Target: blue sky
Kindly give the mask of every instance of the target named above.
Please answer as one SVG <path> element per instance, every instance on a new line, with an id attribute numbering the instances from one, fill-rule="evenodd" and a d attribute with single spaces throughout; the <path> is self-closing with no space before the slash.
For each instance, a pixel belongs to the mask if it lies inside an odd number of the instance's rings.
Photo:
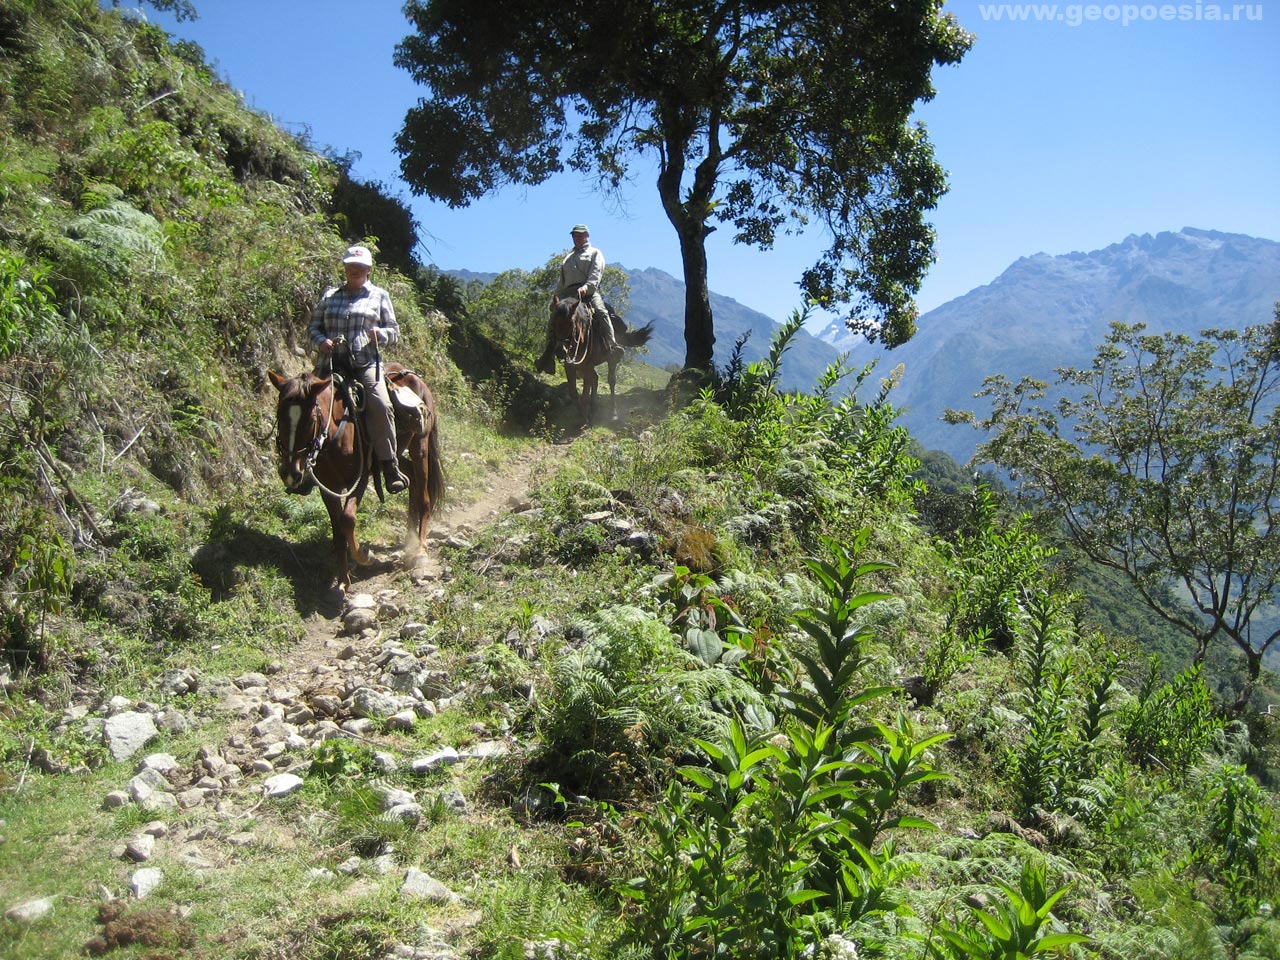
<path id="1" fill-rule="evenodd" d="M 952 0 L 947 7 L 978 40 L 962 64 L 935 71 L 936 99 L 919 110 L 952 186 L 934 214 L 938 258 L 918 298 L 923 312 L 990 281 L 1021 255 L 1096 250 L 1129 236 L 1193 226 L 1280 240 L 1280 2 L 1234 3 L 983 3 Z M 444 268 L 483 271 L 536 267 L 568 245 L 568 227 L 585 220 L 610 262 L 682 275 L 676 237 L 659 207 L 651 169 L 642 166 L 622 205 L 603 202 L 582 179 L 568 174 L 536 188 L 509 189 L 457 211 L 413 196 L 400 178 L 393 142 L 408 108 L 425 93 L 392 63 L 394 47 L 410 30 L 397 0 L 194 0 L 200 19 L 180 24 L 148 7 L 139 13 L 177 37 L 197 41 L 221 78 L 243 93 L 246 104 L 273 117 L 284 129 L 307 133 L 315 147 L 359 154 L 355 175 L 382 183 L 409 204 L 422 228 L 421 259 Z M 822 235 L 782 238 L 770 253 L 732 245 L 723 229 L 708 239 L 710 289 L 781 320 L 801 304 L 795 280 L 825 246 Z M 1238 19 L 1214 22 L 1215 12 Z"/>

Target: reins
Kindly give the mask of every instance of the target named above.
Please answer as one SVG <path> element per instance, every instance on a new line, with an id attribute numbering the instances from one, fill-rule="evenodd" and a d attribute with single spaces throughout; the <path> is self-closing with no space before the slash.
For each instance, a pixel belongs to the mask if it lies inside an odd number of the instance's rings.
<path id="1" fill-rule="evenodd" d="M 360 468 L 354 483 L 344 491 L 335 491 L 326 486 L 315 474 L 313 469 L 329 437 L 329 426 L 333 421 L 333 410 L 336 398 L 337 388 L 332 383 L 329 388 L 329 406 L 324 427 L 314 440 L 306 460 L 304 474 L 323 492 L 337 499 L 346 499 L 357 489 L 365 475 L 362 431 L 356 426 L 355 450 Z M 342 430 L 341 423 L 335 436 Z"/>
<path id="2" fill-rule="evenodd" d="M 592 333 L 590 320 L 584 323 L 580 323 L 574 320 L 573 325 L 575 333 L 582 333 L 574 342 L 575 355 L 573 359 L 566 358 L 564 362 L 569 365 L 578 366 L 584 363 L 590 351 Z M 575 313 L 582 308 L 580 300 L 579 306 L 575 309 Z"/>

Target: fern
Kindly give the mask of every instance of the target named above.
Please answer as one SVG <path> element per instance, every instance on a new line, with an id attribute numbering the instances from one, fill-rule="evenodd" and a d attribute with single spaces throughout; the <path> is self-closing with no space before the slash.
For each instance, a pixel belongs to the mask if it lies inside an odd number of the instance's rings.
<path id="1" fill-rule="evenodd" d="M 101 206 L 95 207 L 69 222 L 66 228 L 66 235 L 84 249 L 87 257 L 101 269 L 112 274 L 128 275 L 136 271 L 140 265 L 150 268 L 159 267 L 164 259 L 164 237 L 162 227 L 154 217 L 135 208 L 123 200 L 112 200 Z"/>

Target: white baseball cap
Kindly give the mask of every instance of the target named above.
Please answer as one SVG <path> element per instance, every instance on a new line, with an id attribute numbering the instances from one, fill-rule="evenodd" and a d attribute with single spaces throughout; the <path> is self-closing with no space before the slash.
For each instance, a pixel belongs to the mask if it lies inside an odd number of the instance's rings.
<path id="1" fill-rule="evenodd" d="M 372 267 L 373 263 L 371 251 L 366 246 L 351 246 L 346 251 L 342 261 L 343 264 L 355 264 Z"/>

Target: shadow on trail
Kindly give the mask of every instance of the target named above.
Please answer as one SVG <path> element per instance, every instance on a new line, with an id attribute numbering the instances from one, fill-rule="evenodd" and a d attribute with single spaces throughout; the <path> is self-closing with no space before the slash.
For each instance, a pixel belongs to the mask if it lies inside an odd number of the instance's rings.
<path id="1" fill-rule="evenodd" d="M 268 534 L 238 521 L 219 525 L 217 536 L 194 551 L 191 567 L 216 603 L 227 600 L 236 588 L 245 582 L 245 570 L 252 568 L 275 570 L 291 583 L 296 611 L 304 618 L 317 614 L 328 619 L 335 619 L 342 613 L 343 593 L 333 585 L 334 557 L 329 536 L 319 536 L 295 543 L 273 534 Z M 396 563 L 390 559 L 375 559 L 370 565 L 352 568 L 352 589 L 357 589 L 360 582 L 383 574 L 393 569 Z"/>

